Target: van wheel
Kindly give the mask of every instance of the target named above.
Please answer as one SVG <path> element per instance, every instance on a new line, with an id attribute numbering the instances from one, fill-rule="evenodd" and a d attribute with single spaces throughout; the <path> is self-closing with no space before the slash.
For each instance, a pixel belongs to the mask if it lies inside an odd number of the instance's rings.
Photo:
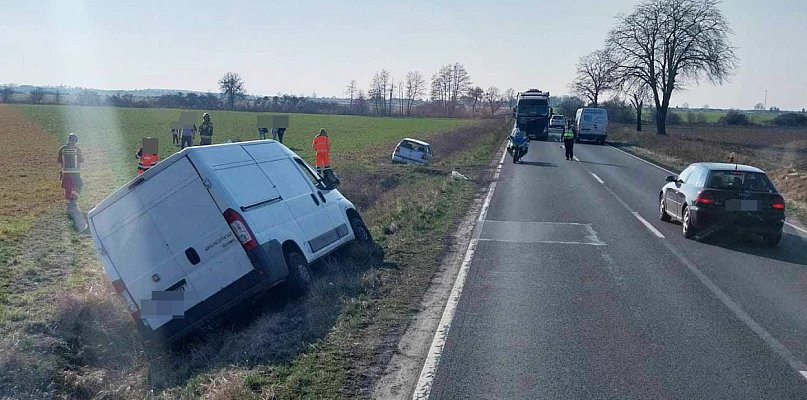
<path id="1" fill-rule="evenodd" d="M 308 290 L 312 280 L 309 268 L 305 257 L 296 251 L 291 251 L 286 254 L 286 261 L 289 271 L 289 275 L 286 282 L 287 289 L 290 296 L 295 297 L 305 294 Z"/>
<path id="2" fill-rule="evenodd" d="M 366 226 L 361 218 L 354 215 L 349 217 L 349 221 L 355 237 L 355 241 L 362 243 L 371 243 L 373 240 L 369 230 Z"/>

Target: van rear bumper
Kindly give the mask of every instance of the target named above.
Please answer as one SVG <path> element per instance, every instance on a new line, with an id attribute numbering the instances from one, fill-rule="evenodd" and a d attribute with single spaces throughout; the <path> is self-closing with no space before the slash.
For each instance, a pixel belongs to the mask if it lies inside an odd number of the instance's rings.
<path id="1" fill-rule="evenodd" d="M 285 280 L 288 275 L 288 270 L 282 250 L 281 244 L 277 241 L 273 240 L 247 252 L 254 269 L 250 271 L 218 292 L 187 310 L 183 318 L 175 318 L 155 330 L 150 329 L 142 324 L 139 325 L 142 335 L 149 340 L 155 340 L 160 343 L 169 344 L 185 336 L 203 324 L 211 320 L 247 299 Z"/>

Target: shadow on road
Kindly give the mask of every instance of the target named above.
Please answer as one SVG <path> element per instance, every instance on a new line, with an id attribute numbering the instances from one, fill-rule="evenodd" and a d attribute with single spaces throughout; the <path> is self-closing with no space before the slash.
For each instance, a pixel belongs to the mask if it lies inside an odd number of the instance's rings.
<path id="1" fill-rule="evenodd" d="M 807 266 L 807 239 L 791 233 L 784 232 L 782 239 L 778 245 L 773 247 L 768 246 L 763 242 L 761 237 L 751 234 L 724 231 L 712 234 L 701 240 L 702 243 L 725 248 L 731 250 L 747 254 L 771 259 L 789 263 Z"/>
<path id="2" fill-rule="evenodd" d="M 557 167 L 557 165 L 552 163 L 545 162 L 527 161 L 523 161 L 522 159 L 521 163 L 525 165 L 537 166 L 542 167 Z"/>

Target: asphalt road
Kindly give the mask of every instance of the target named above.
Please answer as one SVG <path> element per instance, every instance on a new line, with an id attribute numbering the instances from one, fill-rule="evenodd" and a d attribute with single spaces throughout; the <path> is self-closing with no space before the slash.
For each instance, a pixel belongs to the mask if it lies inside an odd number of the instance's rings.
<path id="1" fill-rule="evenodd" d="M 484 398 L 495 399 L 807 399 L 807 380 L 798 372 L 807 368 L 807 240 L 791 227 L 786 227 L 784 239 L 777 248 L 767 248 L 756 238 L 723 233 L 698 242 L 682 238 L 680 224 L 660 222 L 657 212 L 658 193 L 668 173 L 608 146 L 579 144 L 574 147 L 578 161 L 567 161 L 558 142 L 532 142 L 524 163 L 516 166 L 507 158 L 481 229 L 480 236 L 431 387 L 430 399 Z"/>

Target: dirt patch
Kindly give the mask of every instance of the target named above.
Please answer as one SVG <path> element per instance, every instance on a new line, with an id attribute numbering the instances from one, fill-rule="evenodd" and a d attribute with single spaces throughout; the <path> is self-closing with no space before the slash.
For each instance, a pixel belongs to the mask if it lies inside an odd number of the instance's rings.
<path id="1" fill-rule="evenodd" d="M 57 152 L 60 145 L 56 137 L 47 133 L 37 124 L 26 119 L 21 113 L 6 105 L 0 105 L 0 140 L 0 147 L 4 155 L 0 158 L 0 197 L 0 216 L 18 217 L 22 215 L 35 215 L 48 209 L 61 198 L 59 175 L 60 168 L 57 162 Z"/>

